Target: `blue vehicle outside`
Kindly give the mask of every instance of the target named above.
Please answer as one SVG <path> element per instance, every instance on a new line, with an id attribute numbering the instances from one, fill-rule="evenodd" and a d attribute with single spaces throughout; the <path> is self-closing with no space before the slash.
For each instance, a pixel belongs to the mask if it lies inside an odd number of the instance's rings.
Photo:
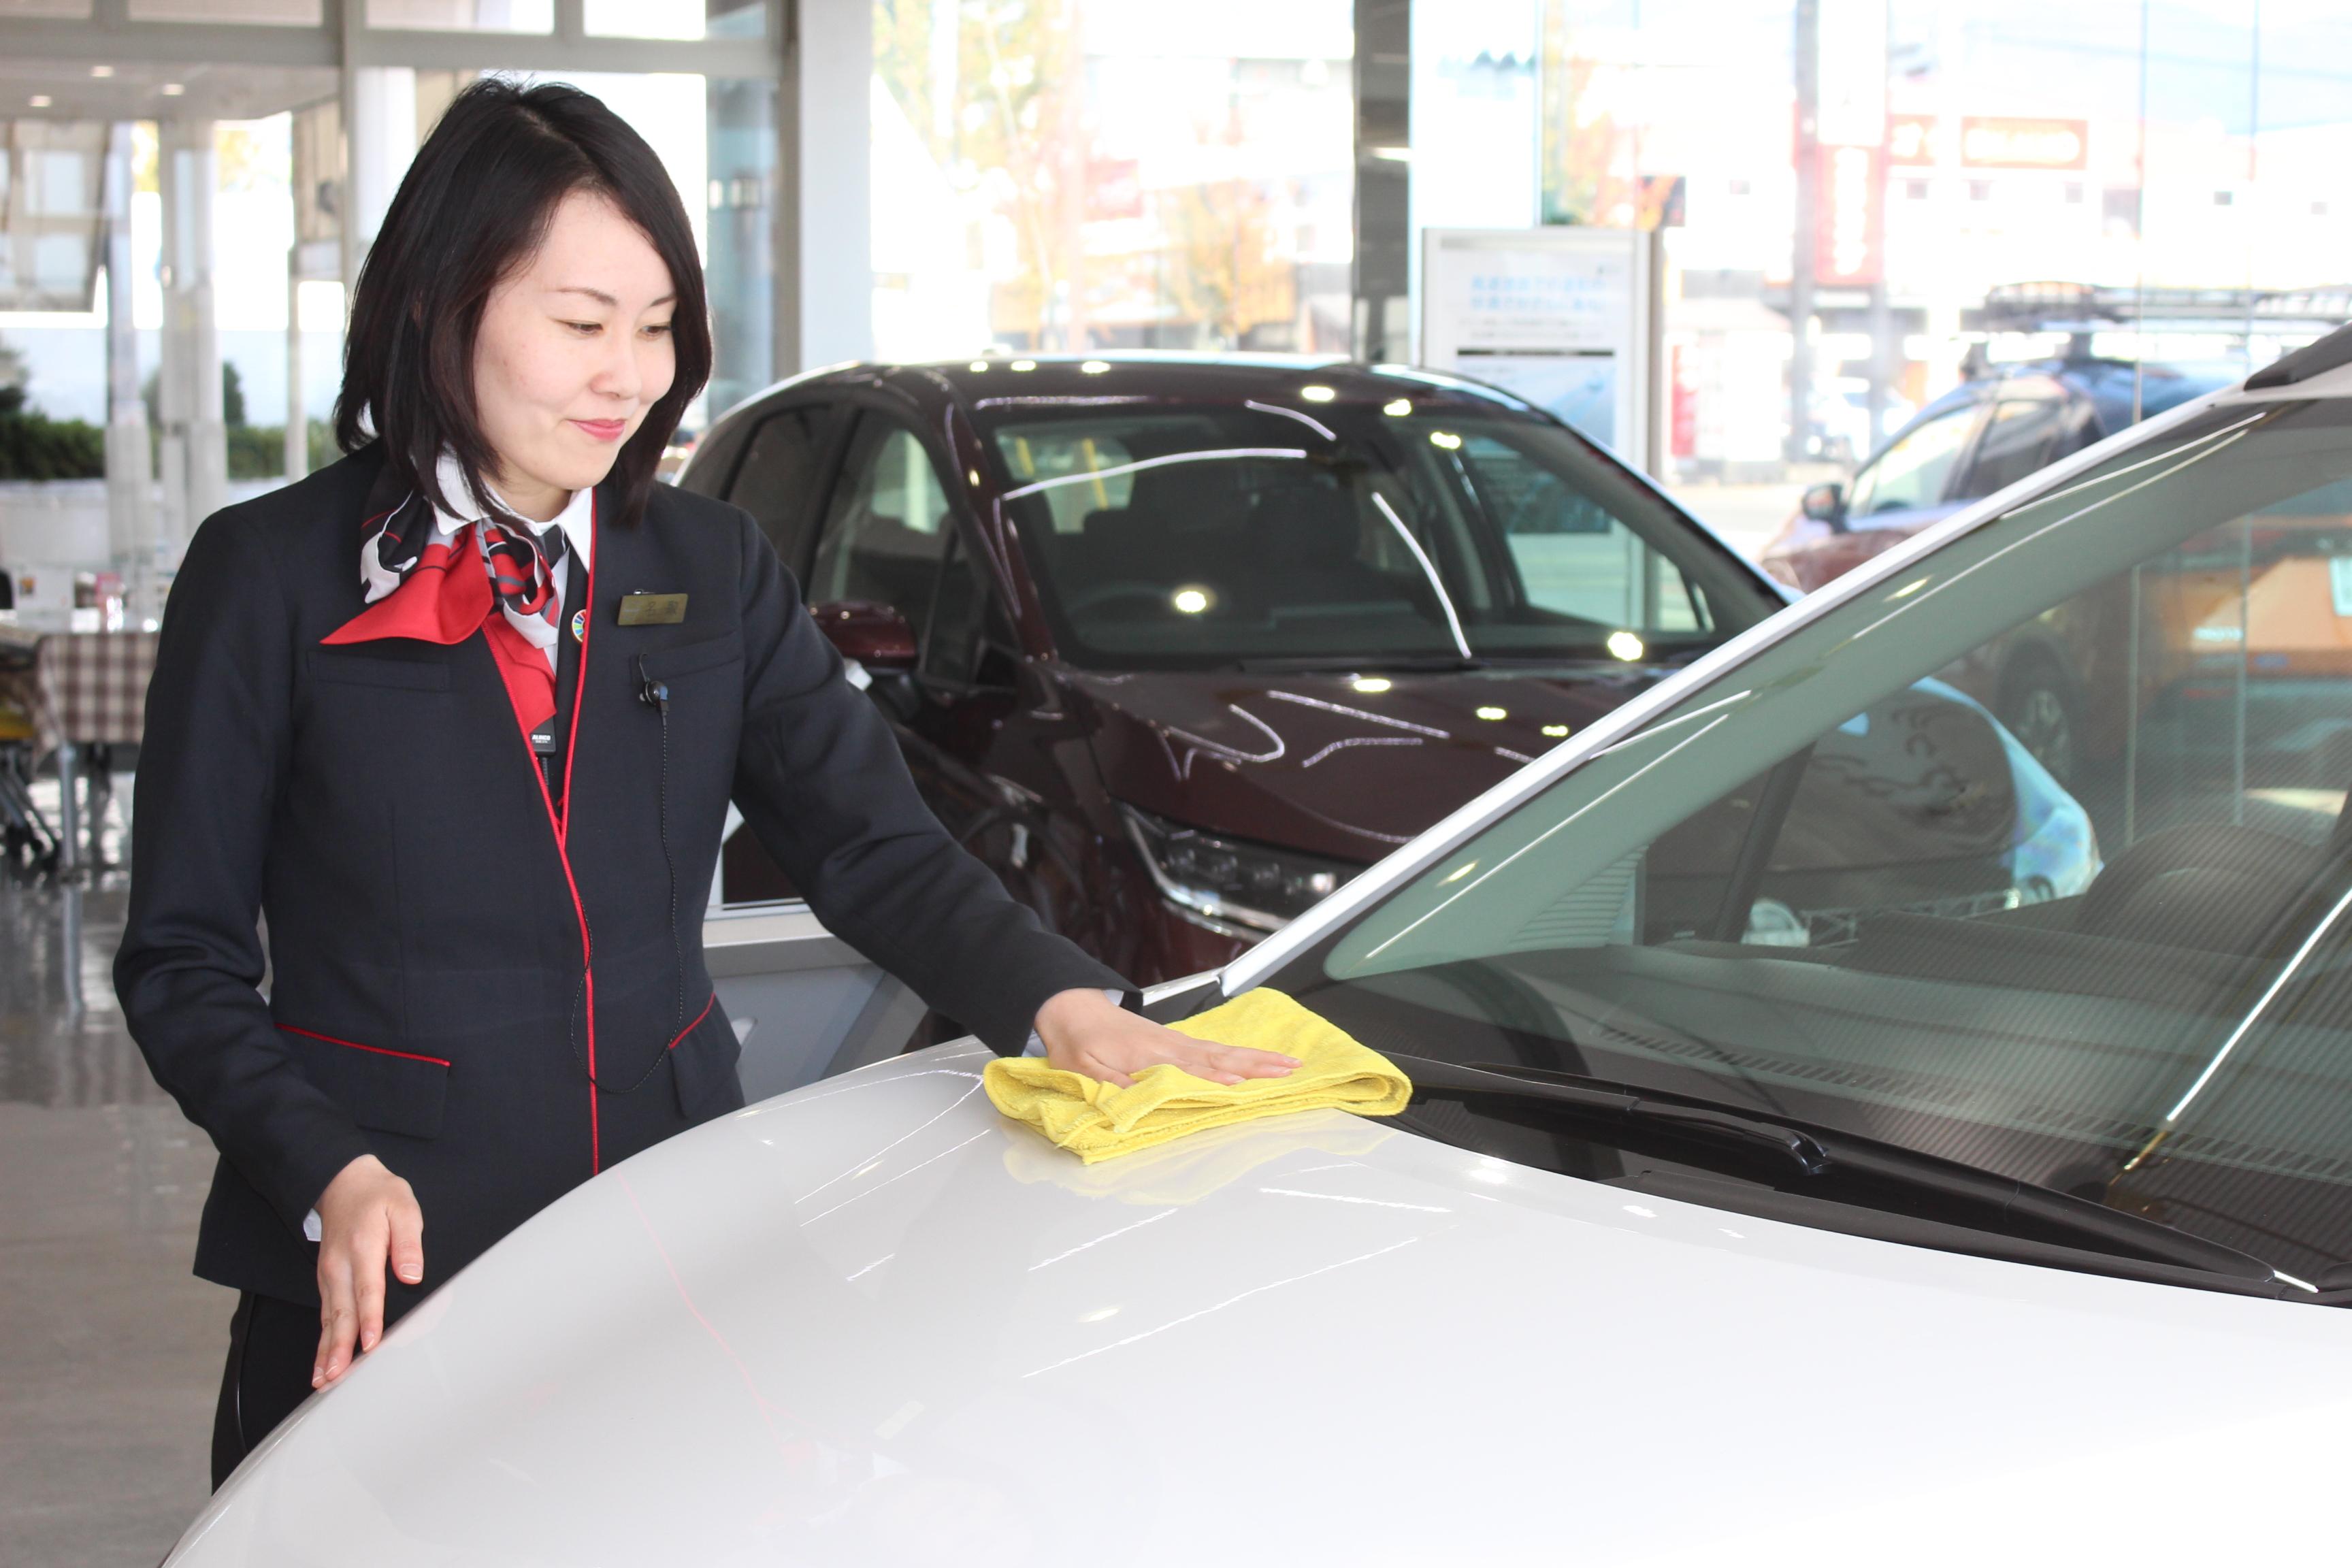
<path id="1" fill-rule="evenodd" d="M 1932 402 L 1859 468 L 1849 483 L 1816 485 L 1760 556 L 1767 572 L 1808 593 L 1970 503 L 2109 435 L 2240 379 L 2240 367 L 2153 363 L 2074 357 L 2004 366 L 1966 382 Z"/>

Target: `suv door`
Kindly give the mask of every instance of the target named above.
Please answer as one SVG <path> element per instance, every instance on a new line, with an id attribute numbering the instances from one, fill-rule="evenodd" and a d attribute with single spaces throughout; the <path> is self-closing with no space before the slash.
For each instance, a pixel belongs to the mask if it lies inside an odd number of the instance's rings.
<path id="1" fill-rule="evenodd" d="M 837 410 L 828 404 L 785 405 L 762 416 L 751 430 L 728 485 L 726 499 L 749 512 L 760 524 L 786 568 L 801 578 L 806 573 L 811 519 L 814 516 Z"/>
<path id="2" fill-rule="evenodd" d="M 2080 437 L 2084 410 L 2055 388 L 2046 392 L 2004 393 L 1992 408 L 1962 471 L 1948 489 L 1947 499 L 1956 503 L 1987 497 L 2042 468 L 2081 444 L 2069 436 Z"/>
<path id="3" fill-rule="evenodd" d="M 1833 527 L 1808 523 L 1812 535 L 1785 552 L 1784 563 L 1799 587 L 1809 592 L 1825 584 L 1949 513 L 1956 504 L 1948 498 L 1952 481 L 1984 413 L 1984 405 L 1972 401 L 1932 416 L 1911 427 L 1864 465 L 1849 486 L 1843 520 Z"/>
<path id="4" fill-rule="evenodd" d="M 795 579 L 804 577 L 814 519 L 842 423 L 836 404 L 798 403 L 753 411 L 716 429 L 680 481 L 682 487 L 726 500 L 751 513 Z M 797 890 L 755 837 L 739 826 L 731 828 L 721 848 L 720 899 L 729 905 L 796 898 Z"/>
<path id="5" fill-rule="evenodd" d="M 1049 803 L 1070 793 L 1036 763 L 1049 753 L 1034 731 L 1061 722 L 1049 704 L 1020 701 L 1019 686 L 1028 679 L 1003 596 L 974 542 L 976 524 L 955 500 L 947 466 L 914 428 L 889 412 L 859 409 L 814 547 L 806 592 L 811 605 L 856 601 L 889 605 L 906 618 L 919 652 L 912 673 L 874 673 L 870 692 L 892 724 L 917 784 L 943 824 L 1058 930 L 1080 898 L 1076 860 L 1057 851 L 1068 832 L 1053 829 Z M 1050 861 L 1061 868 L 1042 882 L 1033 872 Z"/>

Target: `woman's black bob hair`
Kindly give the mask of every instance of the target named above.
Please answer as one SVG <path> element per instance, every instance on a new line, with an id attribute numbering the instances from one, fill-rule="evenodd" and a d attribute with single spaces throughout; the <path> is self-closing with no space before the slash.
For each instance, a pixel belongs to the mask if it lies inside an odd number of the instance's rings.
<path id="1" fill-rule="evenodd" d="M 473 506 L 502 517 L 484 481 L 499 466 L 480 426 L 473 381 L 474 344 L 487 301 L 498 284 L 535 253 L 564 196 L 583 189 L 607 197 L 645 234 L 668 269 L 676 292 L 672 327 L 676 379 L 617 455 L 611 477 L 622 492 L 619 521 L 631 524 L 642 514 L 663 449 L 711 371 L 712 349 L 703 276 L 686 212 L 662 163 L 642 137 L 593 96 L 562 84 L 527 87 L 488 77 L 460 91 L 423 144 L 397 192 L 357 279 L 335 422 L 337 444 L 347 452 L 380 438 L 389 469 L 400 481 L 454 515 L 467 512 L 438 489 L 435 468 L 444 448 L 455 454 L 467 474 Z"/>

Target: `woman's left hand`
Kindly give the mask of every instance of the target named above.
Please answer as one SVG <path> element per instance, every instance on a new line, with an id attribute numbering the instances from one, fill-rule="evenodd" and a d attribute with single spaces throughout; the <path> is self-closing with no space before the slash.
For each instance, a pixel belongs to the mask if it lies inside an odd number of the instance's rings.
<path id="1" fill-rule="evenodd" d="M 1251 1079 L 1286 1076 L 1299 1064 L 1297 1058 L 1271 1052 L 1199 1040 L 1129 1012 L 1097 990 L 1071 990 L 1054 994 L 1038 1012 L 1034 1027 L 1045 1046 L 1049 1064 L 1121 1087 L 1130 1087 L 1135 1075 L 1154 1065 L 1171 1063 L 1197 1078 L 1228 1086 Z"/>

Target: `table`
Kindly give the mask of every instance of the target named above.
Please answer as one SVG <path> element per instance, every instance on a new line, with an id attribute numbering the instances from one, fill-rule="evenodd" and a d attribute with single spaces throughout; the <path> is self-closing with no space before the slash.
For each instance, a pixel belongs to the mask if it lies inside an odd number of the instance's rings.
<path id="1" fill-rule="evenodd" d="M 42 637 L 37 647 L 31 689 L 37 754 L 55 751 L 60 788 L 58 868 L 61 874 L 78 868 L 79 828 L 76 785 L 82 747 L 95 749 L 100 767 L 89 783 L 89 852 L 93 863 L 99 858 L 99 836 L 112 782 L 105 752 L 115 744 L 138 744 L 142 737 L 146 689 L 155 659 L 159 634 L 151 632 L 67 633 Z"/>

